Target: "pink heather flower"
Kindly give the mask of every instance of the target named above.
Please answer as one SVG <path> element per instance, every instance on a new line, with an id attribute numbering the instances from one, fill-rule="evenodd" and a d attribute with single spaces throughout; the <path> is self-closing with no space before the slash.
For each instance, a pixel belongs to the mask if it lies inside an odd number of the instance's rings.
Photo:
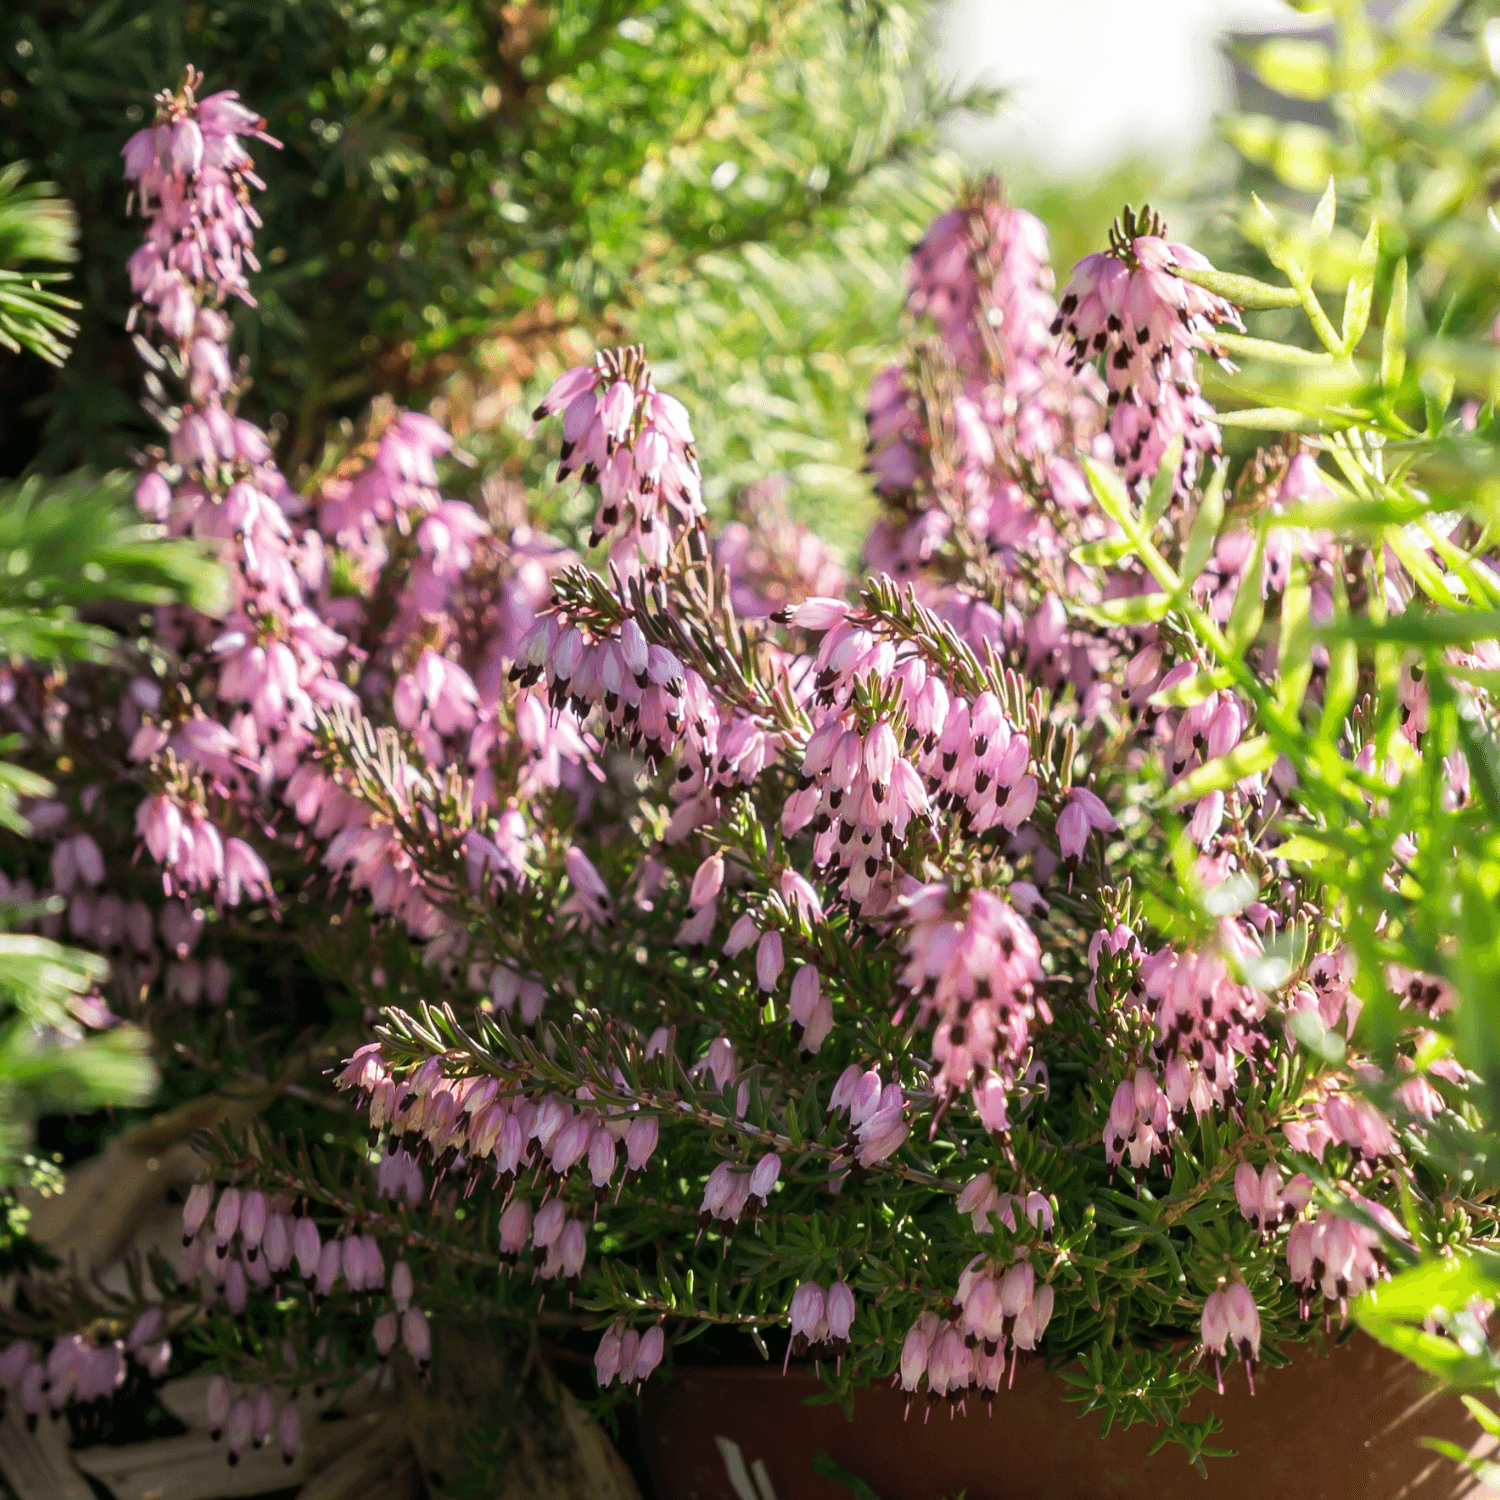
<path id="1" fill-rule="evenodd" d="M 766 992 L 774 992 L 783 968 L 783 948 L 780 932 L 768 931 L 761 936 L 757 949 L 756 964 L 757 983 L 760 989 Z"/>
<path id="2" fill-rule="evenodd" d="M 690 906 L 701 907 L 715 898 L 723 886 L 724 876 L 724 860 L 722 854 L 716 853 L 704 860 L 695 873 L 689 898 Z"/>
<path id="3" fill-rule="evenodd" d="M 899 1085 L 892 1083 L 882 1090 L 876 1108 L 857 1124 L 856 1131 L 857 1144 L 856 1157 L 860 1166 L 867 1168 L 889 1158 L 907 1138 L 910 1128 L 904 1118 L 904 1097 Z"/>
<path id="4" fill-rule="evenodd" d="M 1260 1177 L 1253 1165 L 1242 1161 L 1237 1168 L 1234 1179 L 1234 1189 L 1241 1214 L 1255 1227 L 1260 1229 L 1262 1204 Z"/>
<path id="5" fill-rule="evenodd" d="M 601 1388 L 607 1388 L 620 1372 L 622 1345 L 623 1324 L 617 1322 L 609 1327 L 601 1338 L 594 1360 L 597 1382 Z"/>
<path id="6" fill-rule="evenodd" d="M 213 1205 L 215 1191 L 212 1183 L 197 1183 L 190 1189 L 183 1209 L 183 1244 L 188 1244 L 198 1233 Z"/>
<path id="7" fill-rule="evenodd" d="M 413 1293 L 413 1277 L 408 1263 L 403 1260 L 398 1260 L 392 1269 L 391 1278 L 391 1295 L 398 1311 L 404 1311 L 411 1301 Z"/>
<path id="8" fill-rule="evenodd" d="M 840 1355 L 848 1349 L 849 1335 L 857 1310 L 854 1296 L 850 1287 L 844 1281 L 836 1281 L 828 1289 L 825 1304 L 825 1316 L 828 1333 L 828 1341 Z"/>
<path id="9" fill-rule="evenodd" d="M 825 1340 L 828 1330 L 825 1316 L 826 1308 L 826 1293 L 822 1287 L 812 1282 L 803 1282 L 794 1290 L 789 1307 L 790 1339 L 784 1369 L 792 1354 L 802 1357 Z"/>
<path id="10" fill-rule="evenodd" d="M 899 1362 L 899 1374 L 902 1388 L 909 1393 L 917 1390 L 927 1369 L 931 1350 L 940 1326 L 940 1321 L 936 1314 L 928 1312 L 922 1315 L 910 1328 L 904 1340 Z"/>
<path id="11" fill-rule="evenodd" d="M 1178 477 L 1178 494 L 1187 495 L 1195 482 L 1203 455 L 1219 452 L 1219 429 L 1198 385 L 1194 355 L 1201 350 L 1220 358 L 1212 333 L 1218 322 L 1242 326 L 1233 305 L 1172 274 L 1173 266 L 1204 268 L 1208 262 L 1186 246 L 1167 242 L 1157 233 L 1136 233 L 1140 229 L 1160 229 L 1151 216 L 1141 214 L 1112 231 L 1110 252 L 1086 256 L 1075 268 L 1051 329 L 1070 340 L 1075 369 L 1099 359 L 1110 395 L 1109 436 L 1128 483 L 1148 482 L 1173 435 L 1183 435 L 1187 450 Z"/>
<path id="12" fill-rule="evenodd" d="M 1202 1310 L 1200 1326 L 1201 1338 L 1204 1348 L 1220 1356 L 1226 1351 L 1230 1340 L 1230 1329 L 1227 1298 L 1223 1291 L 1215 1291 L 1206 1298 Z"/>
<path id="13" fill-rule="evenodd" d="M 815 889 L 807 878 L 795 870 L 787 869 L 782 873 L 779 883 L 780 895 L 789 908 L 799 913 L 802 919 L 810 925 L 822 921 L 824 914 L 822 904 Z"/>
<path id="14" fill-rule="evenodd" d="M 657 1117 L 653 1115 L 640 1115 L 632 1120 L 625 1139 L 628 1171 L 635 1173 L 642 1171 L 653 1153 L 657 1144 L 659 1127 Z"/>
<path id="15" fill-rule="evenodd" d="M 183 834 L 183 818 L 175 802 L 165 794 L 156 794 L 141 804 L 136 817 L 136 830 L 157 862 L 164 865 L 173 861 Z"/>
<path id="16" fill-rule="evenodd" d="M 289 1400 L 282 1407 L 277 1422 L 278 1443 L 285 1465 L 290 1466 L 294 1463 L 300 1446 L 301 1426 L 300 1409 L 295 1401 Z"/>
<path id="17" fill-rule="evenodd" d="M 299 1271 L 305 1282 L 310 1285 L 317 1275 L 322 1256 L 323 1246 L 315 1221 L 309 1216 L 304 1215 L 297 1219 L 293 1237 L 293 1252 L 298 1264 Z"/>
<path id="18" fill-rule="evenodd" d="M 1260 1322 L 1254 1298 L 1245 1283 L 1237 1281 L 1230 1284 L 1225 1293 L 1225 1310 L 1227 1318 L 1228 1339 L 1248 1365 L 1258 1357 L 1260 1344 Z"/>
<path id="19" fill-rule="evenodd" d="M 991 1091 L 988 1079 L 997 1074 L 1002 1085 L 1013 1083 L 1016 1063 L 1026 1052 L 1032 1019 L 1051 1019 L 1037 999 L 1035 986 L 1042 976 L 1039 944 L 1022 918 L 994 891 L 974 890 L 950 910 L 951 893 L 942 884 L 919 888 L 904 900 L 908 921 L 904 949 L 908 960 L 900 976 L 901 987 L 918 1002 L 918 1020 L 936 1022 L 933 1044 L 935 1090 L 950 1099 L 962 1091 Z M 1003 1118 L 1003 1108 L 990 1098 L 984 1105 L 990 1119 Z"/>
<path id="20" fill-rule="evenodd" d="M 763 1208 L 768 1200 L 771 1192 L 780 1174 L 781 1162 L 779 1155 L 771 1153 L 759 1159 L 750 1175 L 749 1192 L 752 1205 Z"/>
<path id="21" fill-rule="evenodd" d="M 664 1351 L 664 1332 L 657 1324 L 641 1335 L 634 1363 L 634 1379 L 638 1382 L 649 1378 L 661 1361 Z"/>
<path id="22" fill-rule="evenodd" d="M 231 838 L 225 842 L 223 858 L 223 876 L 225 899 L 230 906 L 238 904 L 243 893 L 253 900 L 269 899 L 273 893 L 269 870 L 264 861 L 248 844 L 237 838 Z"/>
<path id="23" fill-rule="evenodd" d="M 1064 860 L 1077 860 L 1082 854 L 1086 844 L 1089 828 L 1086 812 L 1079 803 L 1070 801 L 1058 816 L 1057 829 L 1060 851 Z"/>
<path id="24" fill-rule="evenodd" d="M 788 1011 L 789 1019 L 795 1028 L 804 1033 L 808 1027 L 821 996 L 819 970 L 815 965 L 803 964 L 797 970 L 791 982 Z"/>
<path id="25" fill-rule="evenodd" d="M 524 1249 L 531 1233 L 531 1211 L 528 1203 L 521 1199 L 513 1199 L 502 1212 L 499 1223 L 499 1249 L 502 1257 L 515 1261 Z"/>
<path id="26" fill-rule="evenodd" d="M 614 922 L 614 907 L 607 887 L 592 863 L 576 846 L 570 846 L 565 855 L 565 870 L 575 892 L 559 909 L 578 913 L 586 925 L 609 924 Z"/>
<path id="27" fill-rule="evenodd" d="M 1277 497 L 1281 506 L 1291 508 L 1298 504 L 1333 498 L 1334 492 L 1320 471 L 1315 454 L 1303 449 L 1292 456 Z"/>
<path id="28" fill-rule="evenodd" d="M 849 611 L 849 605 L 843 600 L 825 597 L 810 597 L 789 608 L 785 613 L 787 622 L 801 629 L 817 632 L 827 630 L 842 622 Z"/>
<path id="29" fill-rule="evenodd" d="M 409 1307 L 401 1316 L 401 1337 L 404 1347 L 408 1350 L 419 1369 L 424 1369 L 431 1359 L 431 1337 L 426 1317 L 420 1309 Z"/>
<path id="30" fill-rule="evenodd" d="M 752 914 L 746 913 L 736 920 L 732 926 L 722 950 L 726 956 L 733 956 L 756 942 L 760 934 Z"/>

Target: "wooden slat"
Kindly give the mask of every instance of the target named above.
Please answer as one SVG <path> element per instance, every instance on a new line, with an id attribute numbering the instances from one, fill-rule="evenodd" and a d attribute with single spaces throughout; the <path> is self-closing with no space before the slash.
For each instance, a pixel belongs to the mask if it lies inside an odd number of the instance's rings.
<path id="1" fill-rule="evenodd" d="M 204 1431 L 139 1444 L 95 1447 L 71 1455 L 78 1468 L 103 1483 L 117 1500 L 233 1500 L 299 1485 L 347 1452 L 391 1429 L 389 1410 L 378 1410 L 357 1418 L 311 1423 L 293 1464 L 286 1464 L 273 1438 L 263 1449 L 246 1448 L 236 1466 L 229 1465 L 223 1440 L 216 1442 Z M 94 1500 L 90 1494 L 79 1500 Z"/>
<path id="2" fill-rule="evenodd" d="M 95 1500 L 92 1490 L 74 1467 L 67 1447 L 68 1428 L 65 1420 L 53 1421 L 43 1415 L 37 1422 L 35 1432 L 28 1432 L 24 1420 L 16 1410 L 11 1410 L 0 1423 L 0 1473 L 18 1500 Z"/>

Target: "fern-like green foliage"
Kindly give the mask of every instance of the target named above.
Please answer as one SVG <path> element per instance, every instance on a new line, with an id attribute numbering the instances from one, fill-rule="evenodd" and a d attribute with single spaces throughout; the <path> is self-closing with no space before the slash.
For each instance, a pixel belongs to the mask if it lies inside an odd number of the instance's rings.
<path id="1" fill-rule="evenodd" d="M 182 601 L 213 611 L 225 603 L 225 578 L 218 565 L 187 543 L 162 540 L 157 528 L 142 524 L 132 502 L 130 476 L 77 473 L 59 481 L 34 478 L 0 487 L 0 662 L 109 661 L 120 647 L 121 604 L 147 606 Z M 32 922 L 51 909 L 43 904 L 0 899 L 0 1186 L 13 1175 L 37 1115 L 54 1109 L 85 1110 L 108 1104 L 141 1104 L 154 1094 L 158 1077 L 144 1032 L 127 1025 L 88 1033 L 69 1005 L 102 982 L 109 966 L 100 957 L 15 928 Z M 27 829 L 20 799 L 49 795 L 52 785 L 33 769 L 0 762 L 0 824 L 23 834 Z"/>
<path id="2" fill-rule="evenodd" d="M 37 271 L 28 267 L 31 262 L 67 263 L 77 259 L 77 219 L 70 205 L 56 196 L 54 184 L 25 182 L 26 163 L 16 162 L 0 170 L 0 345 L 16 354 L 25 349 L 52 364 L 61 366 L 79 326 L 69 314 L 79 308 L 78 302 L 50 289 L 50 285 L 67 279 L 66 273 Z"/>

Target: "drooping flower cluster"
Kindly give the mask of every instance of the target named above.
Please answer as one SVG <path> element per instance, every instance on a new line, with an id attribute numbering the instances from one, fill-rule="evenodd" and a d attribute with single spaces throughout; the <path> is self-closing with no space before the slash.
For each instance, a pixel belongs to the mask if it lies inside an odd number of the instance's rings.
<path id="1" fill-rule="evenodd" d="M 916 581 L 926 597 L 969 640 L 1016 643 L 1037 654 L 1075 655 L 1072 641 L 1058 638 L 1059 610 L 1014 591 L 1004 612 L 966 577 L 950 589 L 941 581 L 991 563 L 1010 576 L 1044 558 L 1064 572 L 1068 545 L 1100 531 L 1074 451 L 1092 447 L 1104 392 L 1092 371 L 1074 372 L 1061 355 L 1051 328 L 1056 312 L 1045 230 L 1034 216 L 1006 202 L 999 184 L 991 178 L 961 206 L 937 219 L 913 253 L 908 274 L 910 310 L 936 327 L 938 337 L 920 348 L 913 369 L 895 365 L 878 375 L 870 392 L 867 421 L 875 486 L 891 507 L 868 538 L 865 561 L 873 568 Z M 1065 673 L 1086 684 L 1093 671 L 1082 658 L 1066 662 Z"/>
<path id="2" fill-rule="evenodd" d="M 1235 1281 L 1227 1287 L 1213 1292 L 1206 1298 L 1201 1317 L 1201 1337 L 1204 1348 L 1215 1355 L 1216 1367 L 1226 1352 L 1237 1353 L 1244 1361 L 1253 1392 L 1253 1364 L 1259 1355 L 1261 1335 L 1260 1319 L 1253 1296 L 1245 1282 Z M 1223 1392 L 1222 1372 L 1220 1368 L 1218 1387 Z"/>
<path id="3" fill-rule="evenodd" d="M 38 1418 L 45 1413 L 55 1415 L 70 1403 L 85 1404 L 107 1399 L 126 1381 L 128 1361 L 133 1361 L 153 1379 L 163 1376 L 171 1359 L 171 1339 L 164 1336 L 166 1319 L 160 1306 L 142 1311 L 124 1338 L 101 1338 L 87 1331 L 59 1336 L 46 1351 L 24 1337 L 15 1339 L 0 1350 L 0 1389 L 30 1430 L 35 1430 Z"/>
<path id="4" fill-rule="evenodd" d="M 899 978 L 905 992 L 917 1005 L 919 1022 L 935 1022 L 933 1057 L 938 1066 L 932 1082 L 940 1098 L 950 1102 L 963 1091 L 972 1092 L 975 1111 L 988 1130 L 1000 1132 L 1007 1127 L 1007 1093 L 1029 1062 L 1032 1021 L 1052 1019 L 1037 987 L 1043 977 L 1038 940 L 1020 914 L 996 892 L 975 889 L 957 906 L 946 886 L 925 887 L 907 900 L 906 965 Z"/>
<path id="5" fill-rule="evenodd" d="M 960 1277 L 951 1318 L 946 1319 L 927 1311 L 909 1328 L 901 1352 L 897 1379 L 908 1394 L 925 1388 L 930 1407 L 941 1399 L 961 1407 L 971 1389 L 992 1395 L 999 1390 L 1009 1357 L 1012 1379 L 1020 1355 L 1038 1350 L 1052 1315 L 1056 1295 L 1050 1283 L 1038 1283 L 1032 1265 L 1022 1258 L 1001 1272 L 981 1256 L 972 1261 Z"/>
<path id="6" fill-rule="evenodd" d="M 675 536 L 685 528 L 697 527 L 705 514 L 693 435 L 687 412 L 677 398 L 656 389 L 642 347 L 601 352 L 593 365 L 571 369 L 558 378 L 533 414 L 535 420 L 562 413 L 562 446 L 557 479 L 576 472 L 585 483 L 599 485 L 600 503 L 595 517 L 591 546 L 611 538 L 610 563 L 623 574 L 632 573 L 643 564 L 657 571 L 665 565 Z"/>
<path id="7" fill-rule="evenodd" d="M 1128 209 L 1112 231 L 1110 250 L 1085 257 L 1076 267 L 1061 300 L 1052 331 L 1069 339 L 1075 369 L 1098 362 L 1108 387 L 1109 435 L 1127 483 L 1149 482 L 1173 438 L 1182 437 L 1185 455 L 1176 480 L 1179 494 L 1188 495 L 1197 479 L 1204 459 L 1220 452 L 1220 431 L 1197 378 L 1195 359 L 1199 351 L 1222 357 L 1212 338 L 1215 327 L 1225 323 L 1242 326 L 1233 304 L 1173 273 L 1173 268 L 1210 269 L 1207 261 L 1190 247 L 1165 240 L 1163 225 L 1147 211 L 1138 216 Z"/>
<path id="8" fill-rule="evenodd" d="M 792 1357 L 833 1358 L 839 1366 L 849 1347 L 849 1335 L 857 1313 L 855 1298 L 849 1285 L 840 1279 L 826 1288 L 812 1281 L 802 1283 L 793 1291 L 788 1310 L 790 1333 L 787 1352 L 787 1362 Z"/>
<path id="9" fill-rule="evenodd" d="M 289 1466 L 295 1461 L 301 1442 L 302 1412 L 295 1397 L 284 1400 L 278 1412 L 276 1391 L 266 1383 L 253 1390 L 236 1388 L 221 1374 L 210 1378 L 206 1399 L 211 1438 L 216 1442 L 224 1440 L 227 1464 L 234 1468 L 247 1447 L 265 1446 L 274 1432 L 285 1464 Z"/>

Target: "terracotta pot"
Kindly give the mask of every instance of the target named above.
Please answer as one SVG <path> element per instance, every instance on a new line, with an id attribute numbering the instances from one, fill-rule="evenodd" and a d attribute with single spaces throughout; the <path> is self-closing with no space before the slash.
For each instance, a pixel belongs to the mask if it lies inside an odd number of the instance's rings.
<path id="1" fill-rule="evenodd" d="M 1452 1463 L 1420 1445 L 1422 1437 L 1440 1437 L 1477 1451 L 1483 1434 L 1457 1398 L 1434 1392 L 1421 1373 L 1361 1334 L 1325 1358 L 1307 1349 L 1286 1369 L 1261 1372 L 1252 1398 L 1240 1369 L 1211 1404 L 1224 1424 L 1213 1444 L 1238 1450 L 1235 1458 L 1210 1460 L 1207 1486 L 1175 1445 L 1147 1456 L 1158 1430 L 1141 1425 L 1101 1438 L 1098 1415 L 1081 1418 L 1062 1398 L 1066 1385 L 1038 1365 L 1018 1370 L 1013 1387 L 996 1395 L 992 1416 L 981 1401 L 970 1400 L 966 1417 L 935 1408 L 925 1423 L 920 1402 L 903 1421 L 906 1398 L 888 1386 L 859 1393 L 851 1423 L 837 1406 L 801 1404 L 822 1387 L 809 1370 L 784 1375 L 774 1368 L 680 1369 L 672 1380 L 648 1383 L 642 1413 L 642 1447 L 660 1500 L 851 1500 L 849 1489 L 812 1471 L 813 1455 L 820 1449 L 884 1500 L 940 1500 L 966 1490 L 967 1500 L 1199 1500 L 1359 1500 L 1500 1500 L 1500 1490 L 1472 1487 Z M 738 1446 L 742 1475 L 739 1490 L 733 1482 L 721 1437 Z M 1190 1421 L 1211 1409 L 1206 1392 L 1189 1407 Z M 752 1476 L 759 1462 L 771 1493 Z"/>

